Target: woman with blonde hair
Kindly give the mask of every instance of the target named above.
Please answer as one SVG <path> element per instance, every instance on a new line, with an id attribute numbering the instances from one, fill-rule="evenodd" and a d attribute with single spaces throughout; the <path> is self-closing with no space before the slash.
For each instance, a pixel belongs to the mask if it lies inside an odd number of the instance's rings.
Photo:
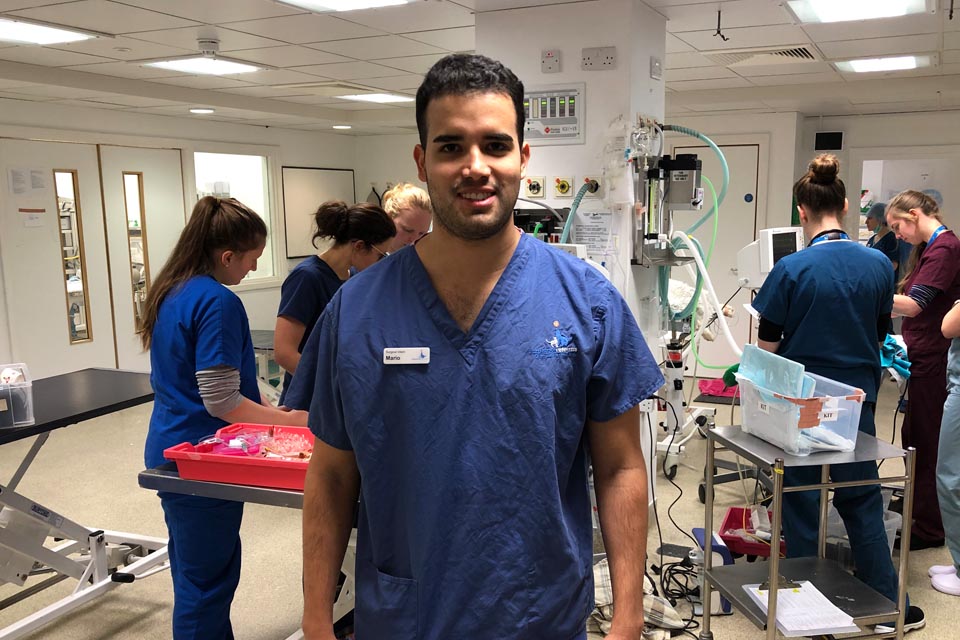
<path id="1" fill-rule="evenodd" d="M 409 183 L 400 183 L 383 194 L 382 201 L 382 207 L 393 220 L 397 228 L 397 232 L 390 251 L 397 251 L 405 246 L 413 244 L 429 232 L 432 221 L 432 210 L 430 198 L 426 191 Z"/>
<path id="2" fill-rule="evenodd" d="M 944 546 L 944 528 L 937 497 L 936 476 L 938 444 L 944 405 L 947 398 L 946 381 L 947 356 L 951 342 L 941 334 L 941 323 L 955 300 L 960 299 L 960 239 L 944 225 L 936 202 L 929 195 L 913 190 L 906 190 L 894 197 L 887 206 L 886 221 L 898 238 L 915 245 L 893 303 L 894 314 L 903 316 L 902 330 L 911 363 L 908 403 L 902 431 L 902 446 L 916 448 L 916 472 L 914 521 L 910 547 L 914 550 Z"/>

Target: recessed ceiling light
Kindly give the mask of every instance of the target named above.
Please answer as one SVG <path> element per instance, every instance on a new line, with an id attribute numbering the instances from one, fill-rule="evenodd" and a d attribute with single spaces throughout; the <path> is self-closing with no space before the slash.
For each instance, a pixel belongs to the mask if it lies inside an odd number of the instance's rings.
<path id="1" fill-rule="evenodd" d="M 415 98 L 396 94 L 376 93 L 370 93 L 366 94 L 356 94 L 335 96 L 335 97 L 346 100 L 366 102 L 377 103 L 394 103 L 413 102 Z"/>
<path id="2" fill-rule="evenodd" d="M 896 17 L 921 13 L 936 13 L 937 0 L 789 0 L 786 4 L 789 11 L 802 23 L 826 23 Z"/>
<path id="3" fill-rule="evenodd" d="M 321 12 L 332 11 L 347 11 L 404 5 L 412 0 L 280 0 L 281 3 L 291 5 L 313 11 Z"/>
<path id="4" fill-rule="evenodd" d="M 189 112 L 193 114 L 204 115 L 211 114 L 215 113 L 215 109 L 211 108 L 189 108 Z"/>
<path id="5" fill-rule="evenodd" d="M 909 70 L 933 65 L 934 57 L 929 55 L 915 56 L 916 55 L 854 60 L 837 62 L 835 63 L 839 71 L 862 73 Z"/>
<path id="6" fill-rule="evenodd" d="M 3 17 L 0 21 L 0 41 L 44 45 L 67 43 L 80 41 L 108 35 L 70 28 L 66 28 L 23 20 L 19 18 Z"/>
<path id="7" fill-rule="evenodd" d="M 352 125 L 333 125 L 332 128 L 336 130 L 348 130 L 352 129 Z"/>
<path id="8" fill-rule="evenodd" d="M 218 56 L 219 42 L 216 38 L 199 38 L 198 43 L 199 55 L 178 56 L 171 58 L 157 58 L 148 60 L 130 61 L 137 64 L 177 71 L 190 74 L 217 75 L 227 75 L 256 72 L 271 68 L 264 65 L 256 65 L 246 61 Z"/>

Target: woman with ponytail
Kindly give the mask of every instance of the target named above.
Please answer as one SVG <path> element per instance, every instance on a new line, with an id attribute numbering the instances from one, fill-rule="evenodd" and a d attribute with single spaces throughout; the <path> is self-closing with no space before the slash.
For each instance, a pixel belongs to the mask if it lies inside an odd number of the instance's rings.
<path id="1" fill-rule="evenodd" d="M 320 255 L 310 256 L 293 269 L 283 283 L 275 330 L 274 346 L 275 360 L 285 371 L 281 405 L 287 404 L 287 391 L 298 366 L 303 348 L 313 327 L 333 295 L 350 275 L 365 269 L 388 255 L 396 232 L 394 222 L 379 206 L 365 202 L 351 205 L 338 201 L 322 203 L 314 215 L 316 230 L 311 241 L 316 248 L 318 240 L 332 241 L 332 245 Z"/>
<path id="2" fill-rule="evenodd" d="M 145 448 L 145 464 L 149 469 L 164 463 L 163 450 L 186 441 L 194 443 L 231 423 L 242 422 L 306 426 L 306 412 L 286 412 L 261 402 L 249 326 L 244 306 L 238 296 L 226 287 L 238 284 L 254 268 L 265 247 L 267 230 L 260 216 L 236 200 L 204 197 L 197 203 L 171 255 L 148 293 L 140 336 L 144 349 L 150 349 L 152 382 L 155 398 Z M 173 640 L 225 640 L 233 638 L 229 611 L 240 576 L 241 548 L 239 533 L 244 503 L 162 492 L 159 493 L 169 535 L 168 549 L 174 590 Z"/>
<path id="3" fill-rule="evenodd" d="M 960 296 L 960 242 L 954 232 L 946 228 L 936 202 L 929 195 L 908 189 L 894 197 L 887 206 L 886 220 L 898 238 L 914 245 L 904 276 L 894 297 L 893 313 L 903 317 L 902 331 L 911 365 L 908 402 L 902 430 L 902 445 L 916 448 L 916 472 L 914 521 L 910 550 L 944 546 L 945 535 L 937 496 L 936 475 L 938 447 L 944 404 L 947 399 L 947 356 L 951 342 L 941 334 L 941 323 L 953 304 Z"/>
<path id="4" fill-rule="evenodd" d="M 793 187 L 807 248 L 779 259 L 752 303 L 760 316 L 757 345 L 804 365 L 807 371 L 863 390 L 865 395 L 858 430 L 873 437 L 876 432 L 874 413 L 881 376 L 880 350 L 890 321 L 895 282 L 890 262 L 883 254 L 851 240 L 842 227 L 848 208 L 844 183 L 839 177 L 839 160 L 832 154 L 821 154 L 811 162 L 808 171 Z M 898 602 L 898 582 L 884 527 L 882 498 L 879 484 L 836 488 L 833 501 L 848 531 L 858 578 L 889 599 Z M 818 555 L 820 491 L 787 492 L 783 497 L 783 529 L 789 559 Z M 830 466 L 830 479 L 836 482 L 878 480 L 878 470 L 874 460 Z M 787 468 L 783 484 L 788 487 L 817 484 L 821 479 L 821 468 L 814 466 Z M 907 606 L 904 628 L 908 631 L 924 627 L 924 612 L 917 606 Z M 893 632 L 892 627 L 877 626 L 877 633 Z"/>

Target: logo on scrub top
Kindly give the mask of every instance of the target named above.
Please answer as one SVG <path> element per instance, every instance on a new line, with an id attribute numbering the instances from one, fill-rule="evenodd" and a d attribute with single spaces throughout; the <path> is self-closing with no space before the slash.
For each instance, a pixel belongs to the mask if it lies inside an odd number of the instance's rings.
<path id="1" fill-rule="evenodd" d="M 572 338 L 561 331 L 559 321 L 553 321 L 553 329 L 552 336 L 543 341 L 544 345 L 531 349 L 530 352 L 535 358 L 542 359 L 564 357 L 569 357 L 573 354 L 578 352 L 578 348 L 573 343 Z"/>

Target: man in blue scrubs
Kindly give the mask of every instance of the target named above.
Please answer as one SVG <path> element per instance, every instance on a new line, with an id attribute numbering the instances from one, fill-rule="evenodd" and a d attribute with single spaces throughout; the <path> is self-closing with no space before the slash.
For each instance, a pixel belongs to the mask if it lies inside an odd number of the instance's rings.
<path id="1" fill-rule="evenodd" d="M 610 640 L 641 640 L 648 485 L 640 442 L 639 402 L 662 386 L 661 375 L 625 302 L 609 282 L 590 266 L 523 234 L 510 221 L 530 152 L 523 142 L 522 83 L 504 66 L 483 56 L 456 54 L 440 60 L 427 75 L 417 94 L 417 118 L 421 141 L 414 151 L 420 178 L 427 183 L 434 208 L 434 231 L 410 248 L 360 274 L 337 293 L 312 334 L 301 362 L 316 362 L 309 425 L 318 438 L 307 476 L 304 499 L 304 631 L 308 639 L 333 640 L 331 608 L 358 494 L 361 502 L 358 520 L 355 627 L 358 639 L 580 640 L 585 637 L 585 620 L 593 608 L 591 508 L 586 480 L 592 461 L 600 517 L 617 603 Z"/>

